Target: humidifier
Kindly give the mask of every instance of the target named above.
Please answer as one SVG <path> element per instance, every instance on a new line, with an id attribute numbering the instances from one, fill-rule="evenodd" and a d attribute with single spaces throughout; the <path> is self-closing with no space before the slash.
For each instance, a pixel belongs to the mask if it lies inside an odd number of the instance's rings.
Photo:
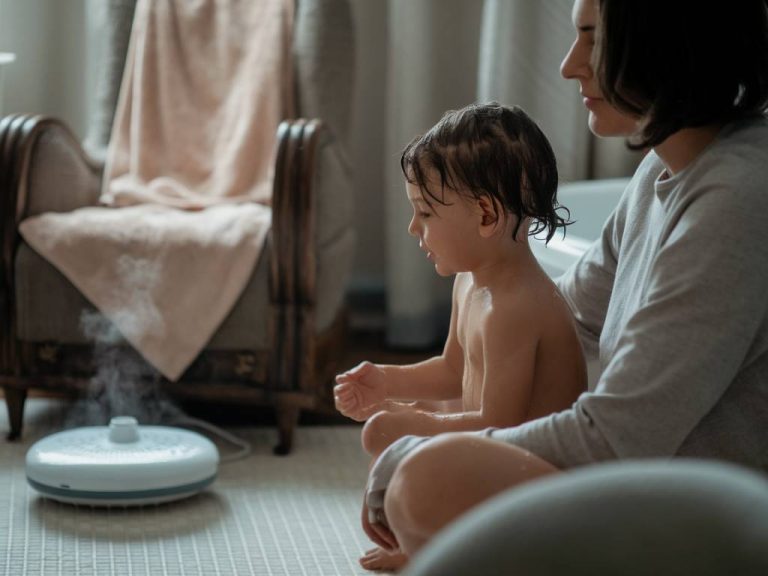
<path id="1" fill-rule="evenodd" d="M 211 484 L 216 477 L 219 460 L 217 448 L 209 439 L 197 433 L 179 428 L 160 426 L 140 426 L 134 417 L 121 416 L 112 418 L 108 426 L 83 427 L 53 434 L 38 441 L 28 450 L 26 458 L 26 471 L 28 483 L 43 496 L 62 502 L 98 506 L 132 506 L 158 503 L 181 499 L 197 493 Z"/>

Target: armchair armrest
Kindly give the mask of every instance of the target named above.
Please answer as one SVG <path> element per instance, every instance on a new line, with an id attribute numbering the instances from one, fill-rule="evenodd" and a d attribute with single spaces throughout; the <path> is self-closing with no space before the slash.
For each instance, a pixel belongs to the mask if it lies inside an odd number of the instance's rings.
<path id="1" fill-rule="evenodd" d="M 0 367 L 5 371 L 11 370 L 16 361 L 13 347 L 14 273 L 14 260 L 19 241 L 18 225 L 26 217 L 46 211 L 69 211 L 82 206 L 96 204 L 100 189 L 101 167 L 89 159 L 72 133 L 60 121 L 42 116 L 22 115 L 9 115 L 0 119 L 0 350 Z"/>
<path id="2" fill-rule="evenodd" d="M 301 388 L 302 372 L 298 360 L 312 351 L 302 351 L 304 338 L 299 338 L 297 332 L 310 331 L 312 323 L 311 308 L 303 305 L 311 303 L 315 277 L 314 254 L 314 237 L 310 229 L 314 222 L 312 197 L 308 177 L 311 173 L 309 164 L 314 162 L 314 154 L 304 154 L 306 119 L 283 121 L 278 128 L 272 204 L 272 225 L 267 244 L 270 259 L 269 288 L 271 316 L 269 332 L 273 351 L 269 378 L 274 388 L 293 390 Z M 315 134 L 321 124 L 313 122 L 307 136 Z"/>
<path id="3" fill-rule="evenodd" d="M 43 116 L 14 115 L 4 117 L 0 123 L 0 140 L 3 144 L 0 150 L 0 165 L 4 171 L 1 191 L 3 208 L 13 206 L 14 221 L 16 225 L 24 218 L 49 211 L 66 212 L 77 208 L 96 204 L 99 196 L 103 166 L 90 158 L 70 130 L 60 120 Z"/>
<path id="4" fill-rule="evenodd" d="M 296 305 L 300 303 L 312 304 L 314 287 L 314 263 L 312 259 L 314 250 L 314 204 L 312 196 L 311 183 L 317 136 L 323 125 L 318 121 L 308 122 L 304 119 L 283 121 L 278 128 L 272 204 L 273 212 L 269 247 L 271 251 L 270 288 L 270 301 L 276 305 Z M 305 149 L 308 140 L 312 149 Z"/>
<path id="5" fill-rule="evenodd" d="M 286 120 L 278 127 L 274 186 L 272 227 L 268 244 L 270 263 L 270 301 L 272 313 L 270 336 L 275 352 L 270 370 L 274 388 L 309 389 L 314 385 L 310 380 L 314 370 L 318 296 L 318 264 L 327 247 L 340 246 L 351 257 L 353 235 L 349 226 L 351 218 L 349 179 L 349 167 L 334 146 L 333 137 L 321 120 Z M 345 173 L 347 178 L 338 177 L 337 171 Z M 340 279 L 342 292 L 344 278 Z"/>

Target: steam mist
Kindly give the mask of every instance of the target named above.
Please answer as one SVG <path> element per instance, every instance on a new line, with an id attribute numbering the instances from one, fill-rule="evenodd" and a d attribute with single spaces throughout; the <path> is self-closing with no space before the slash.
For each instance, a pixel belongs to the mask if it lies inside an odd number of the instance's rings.
<path id="1" fill-rule="evenodd" d="M 144 361 L 125 341 L 122 335 L 110 320 L 97 311 L 83 311 L 80 320 L 81 328 L 88 339 L 94 342 L 94 363 L 96 373 L 90 381 L 85 396 L 75 404 L 67 420 L 67 426 L 98 425 L 106 424 L 112 416 L 133 416 L 142 424 L 167 423 L 185 415 L 161 390 L 159 373 Z M 126 306 L 120 313 L 134 335 L 163 329 L 162 317 L 155 305 L 151 293 L 157 276 L 156 264 L 148 261 L 123 257 L 118 264 L 120 275 L 116 289 L 116 298 Z"/>

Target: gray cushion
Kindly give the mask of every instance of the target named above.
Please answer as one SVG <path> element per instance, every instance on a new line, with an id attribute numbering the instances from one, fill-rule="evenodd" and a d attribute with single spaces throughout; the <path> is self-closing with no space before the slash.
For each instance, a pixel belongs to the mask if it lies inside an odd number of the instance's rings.
<path id="1" fill-rule="evenodd" d="M 560 575 L 685 576 L 768 575 L 768 482 L 765 477 L 735 466 L 711 462 L 678 460 L 670 462 L 646 461 L 615 463 L 592 466 L 510 490 L 477 508 L 450 526 L 416 557 L 406 576 L 499 575 L 543 576 Z"/>
<path id="2" fill-rule="evenodd" d="M 95 314 L 94 308 L 59 271 L 23 242 L 19 248 L 16 264 L 17 324 L 18 335 L 21 340 L 36 342 L 53 341 L 64 344 L 86 344 L 90 343 L 81 326 L 81 318 L 84 312 Z M 223 350 L 253 349 L 257 350 L 266 348 L 267 330 L 268 292 L 267 276 L 269 267 L 269 258 L 265 252 L 260 260 L 241 297 L 213 337 L 207 348 Z"/>
<path id="3" fill-rule="evenodd" d="M 82 313 L 95 314 L 94 308 L 59 271 L 23 242 L 19 248 L 16 264 L 17 320 L 18 335 L 21 340 L 37 342 L 52 341 L 67 344 L 84 344 L 89 342 L 81 326 Z M 268 247 L 263 253 L 243 293 L 206 348 L 220 350 L 265 349 L 267 345 L 267 317 L 269 302 L 268 284 L 269 260 Z M 324 245 L 317 258 L 317 286 L 316 331 L 319 332 L 329 327 L 335 318 L 344 299 L 346 279 L 353 260 L 355 235 L 351 229 L 347 230 Z"/>
<path id="4" fill-rule="evenodd" d="M 334 241 L 352 227 L 354 215 L 354 195 L 352 178 L 350 166 L 337 139 L 326 131 L 323 135 L 320 144 L 313 183 L 315 196 L 316 220 L 316 244 L 321 248 Z"/>
<path id="5" fill-rule="evenodd" d="M 352 15 L 349 0 L 299 0 L 297 6 L 293 47 L 296 58 L 296 82 L 299 89 L 297 94 L 298 113 L 302 118 L 324 118 L 343 146 L 347 141 L 351 116 L 355 58 Z"/>
<path id="6" fill-rule="evenodd" d="M 327 244 L 317 253 L 316 292 L 317 304 L 315 312 L 316 331 L 320 332 L 331 325 L 337 314 L 344 300 L 346 293 L 346 282 L 353 263 L 356 236 L 352 228 L 347 228 L 343 233 Z"/>
<path id="7" fill-rule="evenodd" d="M 30 160 L 29 175 L 29 191 L 25 213 L 26 218 L 46 212 L 68 212 L 78 208 L 96 205 L 100 191 L 101 173 L 94 167 L 89 166 L 78 150 L 72 136 L 63 128 L 58 125 L 44 131 L 37 143 Z"/>

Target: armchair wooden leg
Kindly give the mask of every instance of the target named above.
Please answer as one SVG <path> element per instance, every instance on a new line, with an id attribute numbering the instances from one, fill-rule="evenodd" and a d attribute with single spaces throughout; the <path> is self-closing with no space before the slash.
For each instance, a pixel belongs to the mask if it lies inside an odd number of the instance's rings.
<path id="1" fill-rule="evenodd" d="M 273 451 L 275 455 L 285 455 L 289 454 L 292 448 L 294 431 L 298 423 L 300 408 L 296 406 L 286 405 L 277 405 L 276 410 L 277 422 L 279 438 L 279 442 Z"/>
<path id="2" fill-rule="evenodd" d="M 7 438 L 10 441 L 18 439 L 21 434 L 23 419 L 24 406 L 27 395 L 27 390 L 22 388 L 18 388 L 10 386 L 4 386 L 4 392 L 5 400 L 7 407 L 10 429 Z"/>

